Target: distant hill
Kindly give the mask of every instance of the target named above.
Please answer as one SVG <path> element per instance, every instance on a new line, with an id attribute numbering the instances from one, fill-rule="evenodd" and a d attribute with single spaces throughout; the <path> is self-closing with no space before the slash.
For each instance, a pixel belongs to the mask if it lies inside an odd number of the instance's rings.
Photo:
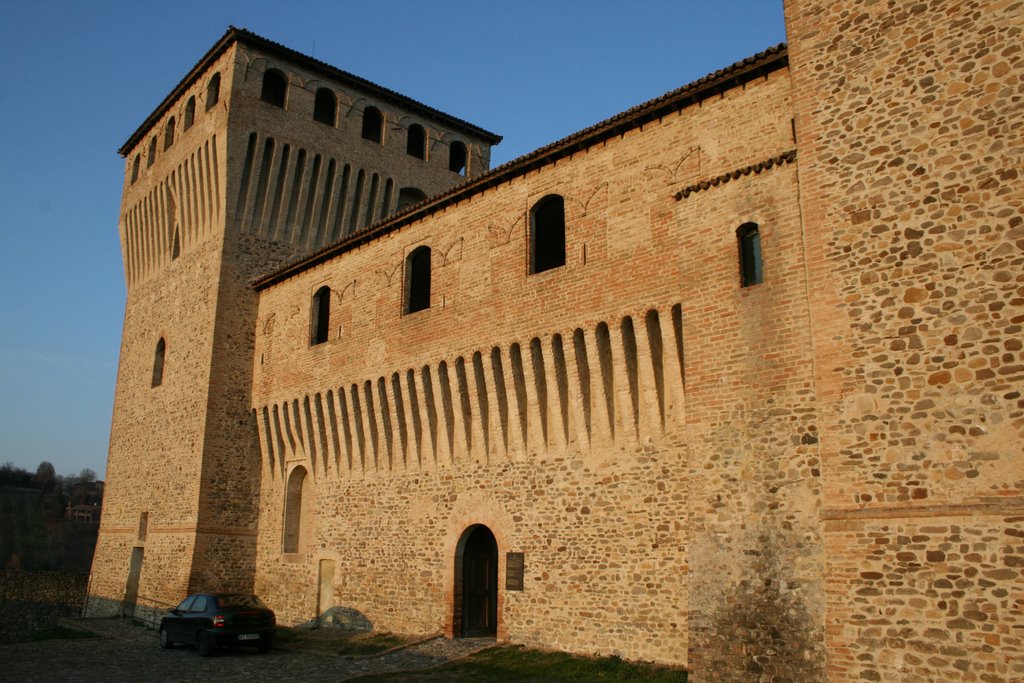
<path id="1" fill-rule="evenodd" d="M 66 571 L 88 574 L 98 532 L 98 523 L 73 522 L 65 519 L 65 497 L 59 492 L 45 492 L 41 489 L 10 486 L 0 486 L 0 568 L 34 570 Z"/>

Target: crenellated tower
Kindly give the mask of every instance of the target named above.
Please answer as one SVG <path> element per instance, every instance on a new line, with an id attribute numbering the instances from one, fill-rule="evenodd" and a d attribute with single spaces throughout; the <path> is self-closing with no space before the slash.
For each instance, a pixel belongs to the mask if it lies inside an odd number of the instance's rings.
<path id="1" fill-rule="evenodd" d="M 257 298 L 251 282 L 282 264 L 352 236 L 384 218 L 489 169 L 490 147 L 501 139 L 480 128 L 244 30 L 231 27 L 118 150 L 127 162 L 119 224 L 126 279 L 127 298 L 110 445 L 104 515 L 90 581 L 88 614 L 101 615 L 162 608 L 190 590 L 250 590 L 253 583 L 260 479 L 259 452 L 250 396 Z"/>

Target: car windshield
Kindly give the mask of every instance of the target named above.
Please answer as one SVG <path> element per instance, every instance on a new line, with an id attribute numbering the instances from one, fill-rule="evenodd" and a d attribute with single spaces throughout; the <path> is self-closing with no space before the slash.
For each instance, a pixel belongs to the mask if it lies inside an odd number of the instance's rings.
<path id="1" fill-rule="evenodd" d="M 238 594 L 234 595 L 228 595 L 218 596 L 218 607 L 240 607 L 266 609 L 266 607 L 259 598 L 254 595 Z"/>

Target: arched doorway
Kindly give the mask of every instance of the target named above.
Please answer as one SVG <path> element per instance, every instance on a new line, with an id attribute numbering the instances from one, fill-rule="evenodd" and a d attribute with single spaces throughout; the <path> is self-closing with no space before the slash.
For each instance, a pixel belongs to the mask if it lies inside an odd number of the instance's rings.
<path id="1" fill-rule="evenodd" d="M 463 637 L 486 636 L 495 636 L 497 631 L 498 577 L 498 546 L 494 535 L 486 526 L 476 525 L 466 529 L 457 547 L 455 567 L 455 622 L 454 635 Z"/>

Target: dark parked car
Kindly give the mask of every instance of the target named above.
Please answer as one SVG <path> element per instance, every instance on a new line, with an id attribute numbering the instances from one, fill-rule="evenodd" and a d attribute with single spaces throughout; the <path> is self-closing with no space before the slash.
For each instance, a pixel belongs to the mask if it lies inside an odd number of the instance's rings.
<path id="1" fill-rule="evenodd" d="M 219 646 L 254 645 L 261 652 L 269 652 L 276 630 L 276 618 L 274 612 L 265 606 L 257 596 L 246 594 L 196 594 L 189 596 L 163 617 L 160 627 L 160 643 L 162 648 L 169 648 L 176 643 L 194 644 L 202 657 L 210 656 Z"/>

